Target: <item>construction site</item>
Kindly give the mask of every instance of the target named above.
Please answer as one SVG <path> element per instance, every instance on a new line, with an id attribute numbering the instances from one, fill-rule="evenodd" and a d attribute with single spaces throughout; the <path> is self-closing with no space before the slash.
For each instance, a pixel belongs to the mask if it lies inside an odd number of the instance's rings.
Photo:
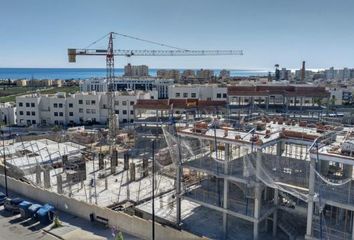
<path id="1" fill-rule="evenodd" d="M 198 236 L 213 239 L 354 239 L 354 199 L 353 170 L 354 133 L 352 127 L 327 121 L 323 117 L 322 109 L 318 107 L 318 117 L 314 116 L 313 109 L 307 110 L 301 107 L 300 111 L 281 113 L 274 112 L 270 113 L 255 107 L 253 101 L 244 105 L 238 96 L 238 113 L 230 115 L 230 108 L 225 101 L 186 99 L 152 99 L 138 100 L 134 107 L 136 120 L 123 128 L 119 126 L 115 112 L 112 85 L 114 78 L 114 56 L 174 56 L 213 55 L 239 55 L 243 52 L 225 51 L 188 51 L 179 49 L 171 51 L 155 51 L 113 50 L 113 33 L 109 33 L 109 49 L 68 49 L 69 62 L 76 62 L 76 55 L 99 55 L 106 56 L 108 89 L 108 128 L 95 128 L 75 127 L 59 131 L 51 131 L 43 136 L 18 137 L 5 141 L 0 149 L 1 168 L 6 167 L 9 176 L 43 189 L 103 208 L 158 222 L 163 225 L 190 232 Z M 266 99 L 267 110 L 270 101 Z"/>
<path id="2" fill-rule="evenodd" d="M 213 239 L 302 239 L 353 239 L 354 198 L 353 179 L 353 143 L 354 135 L 352 128 L 316 122 L 293 120 L 287 117 L 262 115 L 240 125 L 234 121 L 222 119 L 211 113 L 209 117 L 198 120 L 178 122 L 169 121 L 161 125 L 160 121 L 136 125 L 134 130 L 120 130 L 115 139 L 116 146 L 110 154 L 110 145 L 107 141 L 108 130 L 93 131 L 77 128 L 49 135 L 45 138 L 35 137 L 28 139 L 19 138 L 8 142 L 1 150 L 1 156 L 5 156 L 10 176 L 51 191 L 103 207 L 148 219 L 152 217 L 152 204 L 154 200 L 154 213 L 158 222 Z M 189 119 L 185 116 L 175 116 L 181 119 Z"/>

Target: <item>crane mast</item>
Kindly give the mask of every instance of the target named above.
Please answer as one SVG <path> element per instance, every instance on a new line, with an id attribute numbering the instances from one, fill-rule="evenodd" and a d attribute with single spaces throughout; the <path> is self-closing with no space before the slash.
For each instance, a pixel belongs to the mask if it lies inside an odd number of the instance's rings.
<path id="1" fill-rule="evenodd" d="M 116 134 L 117 130 L 117 120 L 115 115 L 114 96 L 114 90 L 113 86 L 114 80 L 114 57 L 113 50 L 114 52 L 113 45 L 113 34 L 112 31 L 109 35 L 109 41 L 107 50 L 106 61 L 107 80 L 108 88 L 107 96 L 108 110 L 108 114 L 109 138 L 110 146 L 113 146 L 115 143 Z"/>

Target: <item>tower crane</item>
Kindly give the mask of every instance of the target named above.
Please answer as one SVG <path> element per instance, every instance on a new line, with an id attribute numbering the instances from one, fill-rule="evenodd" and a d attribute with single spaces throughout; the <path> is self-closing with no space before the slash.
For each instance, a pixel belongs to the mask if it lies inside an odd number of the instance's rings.
<path id="1" fill-rule="evenodd" d="M 89 45 L 87 48 L 81 49 L 76 49 L 72 48 L 68 49 L 68 54 L 69 62 L 72 63 L 76 62 L 76 56 L 106 56 L 106 65 L 108 89 L 107 95 L 108 99 L 108 117 L 109 135 L 111 148 L 115 144 L 115 140 L 117 128 L 117 120 L 115 116 L 114 109 L 114 91 L 113 87 L 114 77 L 114 56 L 123 56 L 127 57 L 138 56 L 207 56 L 230 55 L 243 55 L 243 50 L 189 50 L 183 49 L 160 43 L 139 38 L 123 34 L 111 32 Z M 113 49 L 113 39 L 115 35 L 130 38 L 136 40 L 142 41 L 164 47 L 172 48 L 175 50 L 131 50 Z M 107 35 L 109 40 L 107 49 L 93 49 L 89 48 L 94 44 L 103 39 L 107 37 Z"/>

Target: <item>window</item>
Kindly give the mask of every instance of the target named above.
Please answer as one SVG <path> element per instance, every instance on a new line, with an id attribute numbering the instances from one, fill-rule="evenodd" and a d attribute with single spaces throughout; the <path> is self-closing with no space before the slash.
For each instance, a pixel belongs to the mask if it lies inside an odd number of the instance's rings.
<path id="1" fill-rule="evenodd" d="M 115 114 L 119 114 L 119 110 L 115 110 Z"/>
<path id="2" fill-rule="evenodd" d="M 225 93 L 223 93 L 223 98 L 227 98 L 227 94 Z"/>
<path id="3" fill-rule="evenodd" d="M 90 100 L 86 100 L 86 105 L 90 105 Z"/>
<path id="4" fill-rule="evenodd" d="M 88 114 L 92 111 L 90 109 L 86 109 L 86 113 Z"/>
<path id="5" fill-rule="evenodd" d="M 36 120 L 32 120 L 32 124 L 36 124 Z"/>
<path id="6" fill-rule="evenodd" d="M 22 107 L 23 105 L 23 103 L 21 102 L 19 102 L 19 107 Z"/>
<path id="7" fill-rule="evenodd" d="M 26 103 L 26 107 L 30 107 L 30 103 Z"/>
<path id="8" fill-rule="evenodd" d="M 58 125 L 58 121 L 56 120 L 54 121 L 55 125 Z"/>
<path id="9" fill-rule="evenodd" d="M 61 116 L 63 116 L 63 112 L 59 112 L 59 116 L 63 117 Z"/>
<path id="10" fill-rule="evenodd" d="M 127 110 L 123 110 L 123 114 L 126 115 L 127 114 Z"/>
<path id="11" fill-rule="evenodd" d="M 73 103 L 69 103 L 69 108 L 73 108 Z"/>
<path id="12" fill-rule="evenodd" d="M 115 101 L 114 104 L 118 106 L 119 105 L 119 101 Z"/>
<path id="13" fill-rule="evenodd" d="M 30 112 L 28 110 L 26 113 L 27 116 L 30 116 Z"/>
<path id="14" fill-rule="evenodd" d="M 32 116 L 35 116 L 35 112 L 33 111 L 31 112 Z"/>
<path id="15" fill-rule="evenodd" d="M 83 109 L 81 108 L 79 108 L 79 113 L 83 113 Z"/>
<path id="16" fill-rule="evenodd" d="M 196 98 L 196 93 L 191 93 L 191 97 L 194 98 Z"/>
<path id="17" fill-rule="evenodd" d="M 221 98 L 221 93 L 217 93 L 217 98 Z"/>
<path id="18" fill-rule="evenodd" d="M 35 107 L 35 103 L 31 103 L 31 107 Z"/>
<path id="19" fill-rule="evenodd" d="M 58 116 L 58 112 L 54 112 L 54 116 Z"/>
<path id="20" fill-rule="evenodd" d="M 96 104 L 96 101 L 95 100 L 91 100 L 91 104 L 94 105 Z"/>
<path id="21" fill-rule="evenodd" d="M 180 97 L 180 93 L 176 93 L 175 96 L 176 98 Z"/>
<path id="22" fill-rule="evenodd" d="M 122 101 L 122 105 L 125 106 L 127 105 L 127 101 Z"/>
<path id="23" fill-rule="evenodd" d="M 21 111 L 20 110 L 19 115 L 23 115 L 23 111 Z"/>
<path id="24" fill-rule="evenodd" d="M 79 104 L 83 104 L 83 100 L 79 100 L 78 102 Z"/>
<path id="25" fill-rule="evenodd" d="M 96 109 L 92 109 L 91 112 L 92 114 L 96 114 Z"/>
<path id="26" fill-rule="evenodd" d="M 186 98 L 188 97 L 188 93 L 183 93 L 183 97 Z"/>
<path id="27" fill-rule="evenodd" d="M 127 122 L 127 119 L 123 119 L 122 122 L 125 123 Z"/>
<path id="28" fill-rule="evenodd" d="M 63 108 L 63 104 L 61 103 L 59 103 L 59 108 Z"/>
<path id="29" fill-rule="evenodd" d="M 69 116 L 73 116 L 73 112 L 69 112 Z"/>
<path id="30" fill-rule="evenodd" d="M 57 108 L 58 106 L 57 102 L 56 104 L 55 102 L 53 105 L 54 108 Z"/>
<path id="31" fill-rule="evenodd" d="M 134 119 L 130 119 L 130 122 L 133 123 L 134 121 Z"/>
<path id="32" fill-rule="evenodd" d="M 130 101 L 130 105 L 134 105 L 134 101 Z"/>

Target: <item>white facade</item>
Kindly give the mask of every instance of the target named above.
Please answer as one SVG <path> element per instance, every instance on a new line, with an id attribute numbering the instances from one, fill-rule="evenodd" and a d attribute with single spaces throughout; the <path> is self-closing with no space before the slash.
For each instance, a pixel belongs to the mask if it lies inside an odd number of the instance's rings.
<path id="1" fill-rule="evenodd" d="M 77 93 L 66 96 L 65 93 L 58 93 L 54 95 L 43 95 L 35 94 L 16 97 L 17 113 L 17 125 L 53 125 L 82 124 L 95 123 L 106 124 L 108 119 L 107 98 L 107 94 L 98 92 L 87 92 L 85 93 Z M 131 91 L 127 92 L 114 92 L 115 112 L 120 122 L 132 122 L 134 118 L 134 111 L 133 107 L 138 99 L 149 99 L 158 97 L 156 91 L 149 92 L 137 91 Z"/>
<path id="2" fill-rule="evenodd" d="M 11 124 L 15 124 L 16 122 L 16 105 L 15 105 L 12 103 L 7 102 L 5 103 L 1 103 L 0 106 L 0 122 L 1 122 L 7 125 Z"/>
<path id="3" fill-rule="evenodd" d="M 168 87 L 174 84 L 174 79 L 161 79 L 150 77 L 137 78 L 127 77 L 119 77 L 114 80 L 113 87 L 113 91 L 138 90 L 145 91 L 156 90 L 160 99 L 168 98 Z M 92 91 L 101 92 L 108 92 L 108 84 L 106 79 L 88 79 L 80 82 L 80 92 L 88 92 Z"/>
<path id="4" fill-rule="evenodd" d="M 227 100 L 227 87 L 221 87 L 217 85 L 200 85 L 194 84 L 192 85 L 174 85 L 169 88 L 169 98 L 176 99 L 182 99 L 193 98 L 203 100 Z"/>

